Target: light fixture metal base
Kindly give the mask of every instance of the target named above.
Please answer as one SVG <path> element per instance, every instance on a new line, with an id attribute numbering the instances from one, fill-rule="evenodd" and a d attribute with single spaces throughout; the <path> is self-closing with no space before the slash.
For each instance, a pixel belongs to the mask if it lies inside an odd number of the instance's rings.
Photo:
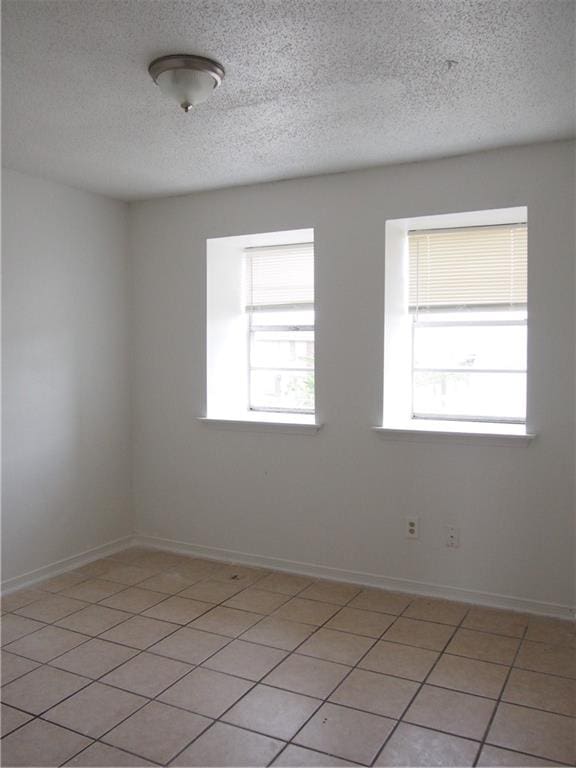
<path id="1" fill-rule="evenodd" d="M 201 56 L 185 54 L 172 54 L 157 58 L 150 63 L 148 70 L 151 77 L 156 82 L 159 75 L 168 70 L 182 69 L 195 70 L 209 74 L 215 79 L 215 88 L 220 85 L 225 75 L 225 71 L 221 64 L 211 59 Z"/>

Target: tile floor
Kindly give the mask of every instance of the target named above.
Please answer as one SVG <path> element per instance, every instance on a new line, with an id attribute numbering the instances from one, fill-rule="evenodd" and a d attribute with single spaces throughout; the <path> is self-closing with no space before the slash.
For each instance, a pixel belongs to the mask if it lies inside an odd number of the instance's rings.
<path id="1" fill-rule="evenodd" d="M 389 592 L 154 551 L 133 548 L 5 597 L 2 602 L 2 765 L 7 766 L 343 766 L 528 766 L 573 765 L 576 759 L 576 637 L 573 623 Z"/>

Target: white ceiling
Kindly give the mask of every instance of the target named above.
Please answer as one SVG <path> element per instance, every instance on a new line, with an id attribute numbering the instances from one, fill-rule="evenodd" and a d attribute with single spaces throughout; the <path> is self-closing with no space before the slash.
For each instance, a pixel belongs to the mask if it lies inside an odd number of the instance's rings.
<path id="1" fill-rule="evenodd" d="M 565 0 L 3 0 L 3 154 L 7 166 L 123 199 L 134 199 L 463 153 L 498 146 L 564 138 L 575 134 L 574 79 L 574 1 Z M 226 79 L 209 101 L 187 115 L 159 92 L 147 73 L 148 62 L 160 55 L 184 51 L 217 58 L 226 68 Z M 458 61 L 450 70 L 447 59 Z"/>

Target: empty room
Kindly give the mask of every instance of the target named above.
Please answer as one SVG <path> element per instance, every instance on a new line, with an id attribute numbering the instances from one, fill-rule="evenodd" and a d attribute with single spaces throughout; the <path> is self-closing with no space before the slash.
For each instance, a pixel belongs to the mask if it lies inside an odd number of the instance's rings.
<path id="1" fill-rule="evenodd" d="M 574 766 L 576 750 L 576 0 L 2 0 L 2 336 L 1 765 L 22 766 Z"/>

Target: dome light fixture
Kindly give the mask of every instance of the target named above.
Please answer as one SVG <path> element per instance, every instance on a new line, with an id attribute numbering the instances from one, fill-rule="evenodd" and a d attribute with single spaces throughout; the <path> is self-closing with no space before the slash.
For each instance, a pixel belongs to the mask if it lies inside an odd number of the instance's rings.
<path id="1" fill-rule="evenodd" d="M 225 75 L 224 68 L 217 62 L 211 59 L 195 55 L 181 54 L 174 54 L 158 58 L 151 62 L 148 69 L 150 75 L 163 93 L 176 100 L 183 110 L 187 113 L 191 108 L 205 101 L 213 90 L 219 86 Z"/>

